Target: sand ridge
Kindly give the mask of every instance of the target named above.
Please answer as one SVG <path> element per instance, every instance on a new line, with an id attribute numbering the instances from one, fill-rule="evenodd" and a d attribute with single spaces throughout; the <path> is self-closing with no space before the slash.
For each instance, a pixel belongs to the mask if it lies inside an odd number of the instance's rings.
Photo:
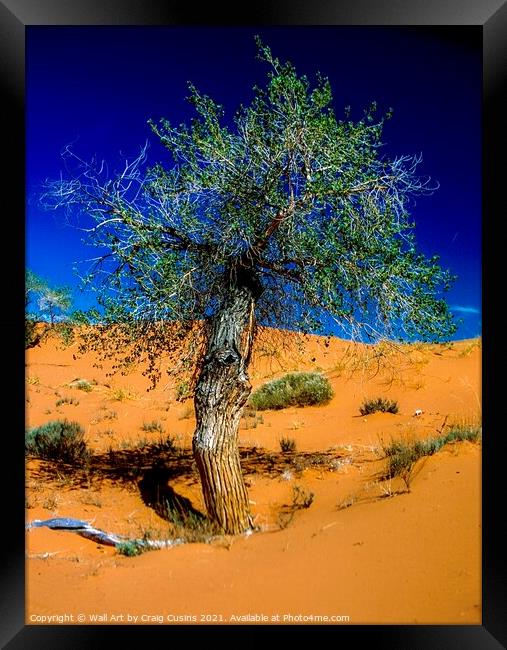
<path id="1" fill-rule="evenodd" d="M 328 376 L 335 394 L 329 405 L 259 412 L 243 419 L 240 432 L 243 465 L 255 522 L 263 530 L 248 537 L 224 538 L 211 544 L 195 543 L 129 558 L 68 532 L 34 529 L 27 534 L 27 623 L 42 623 L 41 617 L 69 615 L 72 623 L 218 624 L 367 623 L 481 623 L 480 566 L 480 445 L 467 442 L 449 445 L 421 462 L 408 494 L 397 478 L 388 487 L 377 480 L 382 462 L 376 452 L 381 441 L 394 437 L 419 438 L 435 435 L 447 419 L 476 421 L 480 414 L 480 339 L 451 344 L 402 346 L 397 350 L 352 345 L 344 340 L 308 337 L 288 351 L 270 343 L 269 331 L 254 350 L 251 378 L 254 387 L 289 370 L 316 370 Z M 107 531 L 132 536 L 165 534 L 167 523 L 150 501 L 149 478 L 155 472 L 151 458 L 138 450 L 170 433 L 182 450 L 166 483 L 199 510 L 204 510 L 200 488 L 189 450 L 195 422 L 190 401 L 176 401 L 176 384 L 163 378 L 155 391 L 146 392 L 149 382 L 137 367 L 126 376 L 107 377 L 108 365 L 96 369 L 91 353 L 74 359 L 75 345 L 65 349 L 53 339 L 26 353 L 27 427 L 64 417 L 79 422 L 97 459 L 94 472 L 71 475 L 41 460 L 27 461 L 27 520 L 71 515 Z M 394 399 L 399 403 L 399 414 L 379 413 L 362 417 L 358 407 L 367 396 Z M 310 507 L 296 511 L 288 523 L 280 516 L 293 498 L 294 485 L 314 495 Z M 291 457 L 280 454 L 280 437 L 294 438 L 298 451 Z M 79 377 L 91 383 L 89 393 L 71 384 Z M 113 466 L 122 458 L 122 472 Z M 146 477 L 140 488 L 139 475 Z"/>

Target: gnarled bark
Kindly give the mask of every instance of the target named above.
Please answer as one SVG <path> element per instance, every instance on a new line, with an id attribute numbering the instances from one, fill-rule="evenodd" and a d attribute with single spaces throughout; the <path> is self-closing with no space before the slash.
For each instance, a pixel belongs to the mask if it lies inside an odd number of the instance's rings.
<path id="1" fill-rule="evenodd" d="M 197 425 L 193 440 L 194 455 L 201 479 L 203 494 L 208 515 L 228 534 L 236 534 L 244 532 L 252 527 L 248 496 L 241 470 L 238 443 L 238 433 L 242 409 L 248 398 L 251 390 L 247 369 L 250 356 L 254 322 L 254 292 L 248 286 L 234 285 L 230 290 L 226 299 L 211 321 L 208 337 L 207 351 L 195 392 L 195 406 Z"/>

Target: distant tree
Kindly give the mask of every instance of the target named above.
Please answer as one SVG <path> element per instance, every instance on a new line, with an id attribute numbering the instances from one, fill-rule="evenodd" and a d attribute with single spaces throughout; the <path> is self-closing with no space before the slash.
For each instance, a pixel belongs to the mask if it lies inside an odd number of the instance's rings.
<path id="1" fill-rule="evenodd" d="M 318 332 L 331 320 L 365 330 L 371 337 L 415 335 L 436 340 L 455 331 L 450 314 L 439 294 L 452 280 L 436 261 L 417 253 L 409 215 L 410 197 L 432 191 L 429 180 L 416 176 L 417 159 L 405 156 L 391 160 L 381 155 L 381 133 L 387 115 L 377 119 L 374 103 L 359 121 L 336 118 L 329 81 L 318 75 L 314 87 L 288 63 L 282 63 L 258 40 L 259 58 L 270 66 L 266 87 L 255 87 L 252 103 L 239 109 L 232 124 L 224 122 L 222 107 L 190 85 L 190 100 L 197 114 L 190 124 L 174 126 L 164 119 L 150 127 L 170 153 L 168 164 L 146 167 L 146 146 L 137 158 L 112 175 L 101 161 L 85 162 L 66 149 L 67 177 L 48 183 L 43 201 L 50 208 L 80 209 L 96 221 L 88 231 L 93 244 L 107 249 L 90 270 L 90 280 L 103 279 L 99 301 L 103 310 L 93 335 L 98 350 L 109 336 L 111 354 L 126 355 L 129 360 L 146 358 L 156 382 L 160 353 L 183 349 L 188 352 L 181 364 L 193 362 L 197 371 L 194 396 L 197 425 L 192 442 L 208 515 L 228 533 L 240 533 L 252 527 L 248 498 L 240 467 L 238 432 L 241 413 L 251 391 L 248 370 L 257 323 Z"/>
<path id="2" fill-rule="evenodd" d="M 65 287 L 51 288 L 48 283 L 30 270 L 26 270 L 25 275 L 25 348 L 31 348 L 41 343 L 43 339 L 51 333 L 61 334 L 65 339 L 68 335 L 66 326 L 68 322 L 68 311 L 71 306 L 71 290 Z"/>

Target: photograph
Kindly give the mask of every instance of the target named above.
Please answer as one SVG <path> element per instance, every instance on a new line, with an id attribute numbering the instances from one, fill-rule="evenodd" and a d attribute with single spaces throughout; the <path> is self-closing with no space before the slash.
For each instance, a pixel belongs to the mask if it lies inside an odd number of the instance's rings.
<path id="1" fill-rule="evenodd" d="M 481 30 L 452 26 L 323 26 L 30 25 L 26 27 L 25 328 L 25 625 L 30 626 L 87 625 L 482 625 L 482 145 L 483 62 Z"/>

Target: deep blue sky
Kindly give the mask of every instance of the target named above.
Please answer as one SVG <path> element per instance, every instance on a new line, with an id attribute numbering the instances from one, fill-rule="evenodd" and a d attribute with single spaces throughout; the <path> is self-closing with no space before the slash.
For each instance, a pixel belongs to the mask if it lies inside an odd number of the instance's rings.
<path id="1" fill-rule="evenodd" d="M 482 65 L 480 42 L 475 41 L 475 47 L 462 38 L 451 38 L 445 29 L 362 27 L 197 28 L 167 27 L 27 27 L 27 227 L 26 266 L 54 284 L 76 286 L 75 263 L 93 256 L 93 249 L 82 244 L 80 232 L 66 225 L 64 215 L 40 211 L 38 197 L 43 179 L 57 177 L 62 169 L 61 149 L 70 142 L 78 156 L 87 159 L 94 155 L 116 164 L 121 155 L 135 156 L 146 139 L 150 141 L 149 162 L 163 161 L 166 155 L 147 125 L 148 118 L 167 117 L 173 123 L 186 122 L 193 113 L 186 99 L 188 80 L 223 105 L 228 115 L 252 97 L 251 86 L 264 83 L 266 66 L 255 59 L 254 34 L 259 34 L 278 58 L 292 60 L 298 71 L 312 78 L 318 70 L 331 80 L 337 114 L 350 104 L 353 117 L 361 117 L 363 109 L 374 99 L 381 109 L 394 108 L 394 115 L 383 130 L 386 155 L 423 154 L 420 172 L 440 182 L 440 189 L 430 197 L 420 197 L 413 211 L 419 245 L 424 253 L 441 255 L 441 263 L 459 277 L 447 299 L 457 317 L 465 319 L 455 338 L 474 336 L 481 332 L 481 137 Z M 76 297 L 76 307 L 90 305 L 85 296 Z"/>

